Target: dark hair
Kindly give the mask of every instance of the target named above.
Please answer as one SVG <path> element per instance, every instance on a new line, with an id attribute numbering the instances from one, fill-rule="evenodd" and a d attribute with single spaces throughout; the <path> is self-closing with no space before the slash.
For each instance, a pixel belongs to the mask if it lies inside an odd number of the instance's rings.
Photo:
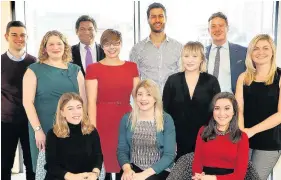
<path id="1" fill-rule="evenodd" d="M 234 143 L 236 143 L 241 139 L 242 133 L 238 126 L 238 104 L 233 94 L 228 92 L 223 92 L 216 95 L 215 95 L 211 103 L 210 112 L 211 113 L 213 113 L 216 102 L 220 99 L 227 99 L 231 101 L 233 108 L 234 114 L 232 119 L 231 120 L 228 128 L 230 140 Z M 216 121 L 215 121 L 213 116 L 212 115 L 208 124 L 204 129 L 201 135 L 202 139 L 206 142 L 210 140 L 211 140 L 215 139 L 217 135 L 215 131 L 216 125 Z"/>
<path id="2" fill-rule="evenodd" d="M 122 42 L 122 36 L 121 32 L 118 31 L 113 29 L 109 29 L 105 30 L 102 34 L 102 35 L 100 39 L 100 43 L 102 47 L 103 47 L 105 43 L 114 41 L 118 41 Z"/>
<path id="3" fill-rule="evenodd" d="M 75 25 L 76 31 L 79 29 L 80 23 L 84 21 L 88 21 L 92 22 L 93 25 L 95 29 L 96 32 L 97 30 L 97 25 L 95 20 L 91 17 L 87 15 L 84 15 L 80 16 L 77 20 Z"/>
<path id="4" fill-rule="evenodd" d="M 6 29 L 6 33 L 8 34 L 11 27 L 22 27 L 26 29 L 26 26 L 20 21 L 10 21 L 7 25 Z"/>
<path id="5" fill-rule="evenodd" d="M 148 6 L 147 13 L 147 19 L 149 19 L 150 13 L 151 10 L 157 8 L 161 8 L 164 12 L 166 18 L 166 9 L 161 3 L 157 3 L 155 2 L 153 3 Z"/>
<path id="6" fill-rule="evenodd" d="M 225 20 L 227 27 L 228 25 L 228 20 L 226 15 L 221 12 L 217 12 L 213 14 L 212 14 L 208 20 L 209 23 L 212 19 L 213 19 L 218 17 Z"/>

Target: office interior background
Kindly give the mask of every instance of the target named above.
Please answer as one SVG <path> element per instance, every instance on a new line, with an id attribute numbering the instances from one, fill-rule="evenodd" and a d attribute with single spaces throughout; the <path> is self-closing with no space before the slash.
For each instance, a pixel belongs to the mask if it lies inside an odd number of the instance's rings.
<path id="1" fill-rule="evenodd" d="M 37 56 L 41 40 L 45 33 L 50 30 L 58 30 L 67 36 L 69 43 L 73 45 L 79 42 L 75 32 L 75 22 L 80 15 L 87 14 L 93 17 L 96 21 L 98 26 L 97 33 L 95 40 L 98 42 L 103 31 L 108 28 L 118 29 L 123 34 L 123 44 L 121 52 L 121 59 L 128 60 L 130 51 L 134 44 L 147 37 L 150 31 L 146 16 L 146 12 L 148 5 L 154 2 L 150 0 L 140 1 L 115 1 L 111 0 L 99 1 L 81 1 L 75 0 L 70 2 L 66 1 L 1 1 L 1 54 L 7 50 L 7 44 L 4 38 L 5 30 L 7 23 L 12 20 L 18 20 L 22 21 L 26 24 L 28 36 L 27 47 L 27 52 L 32 55 Z M 228 37 L 229 41 L 242 45 L 247 47 L 250 40 L 257 34 L 262 33 L 266 33 L 272 36 L 277 46 L 277 64 L 281 68 L 281 6 L 279 1 L 217 1 L 213 1 L 159 0 L 156 2 L 160 2 L 167 8 L 167 20 L 165 32 L 171 37 L 183 43 L 193 40 L 199 41 L 205 45 L 210 43 L 210 36 L 208 32 L 208 19 L 211 14 L 215 12 L 220 11 L 227 15 L 229 22 L 229 27 Z M 281 157 L 276 166 L 270 179 L 281 180 Z M 22 162 L 20 152 L 18 150 L 13 172 L 22 172 Z M 16 176 L 12 177 L 16 180 Z"/>

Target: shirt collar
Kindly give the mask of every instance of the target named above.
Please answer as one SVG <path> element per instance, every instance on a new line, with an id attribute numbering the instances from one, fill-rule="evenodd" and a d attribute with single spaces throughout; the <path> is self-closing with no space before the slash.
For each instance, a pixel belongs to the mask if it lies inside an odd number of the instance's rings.
<path id="1" fill-rule="evenodd" d="M 21 61 L 25 59 L 23 58 L 25 58 L 27 53 L 25 51 L 23 54 L 20 58 L 18 58 L 12 55 L 8 49 L 7 54 L 8 56 L 11 60 L 16 61 Z"/>
<path id="2" fill-rule="evenodd" d="M 81 49 L 85 50 L 86 45 L 80 42 L 80 49 Z M 89 45 L 92 50 L 95 45 L 95 41 L 93 44 Z"/>
<path id="3" fill-rule="evenodd" d="M 228 50 L 229 48 L 229 43 L 227 40 L 222 46 L 222 48 Z M 217 44 L 216 46 L 213 42 L 212 44 L 212 48 L 211 49 L 213 50 L 217 48 Z"/>
<path id="4" fill-rule="evenodd" d="M 148 42 L 152 42 L 150 36 L 147 37 L 145 42 L 147 43 Z M 166 34 L 166 37 L 164 41 L 163 42 L 165 41 L 169 42 L 169 38 Z"/>

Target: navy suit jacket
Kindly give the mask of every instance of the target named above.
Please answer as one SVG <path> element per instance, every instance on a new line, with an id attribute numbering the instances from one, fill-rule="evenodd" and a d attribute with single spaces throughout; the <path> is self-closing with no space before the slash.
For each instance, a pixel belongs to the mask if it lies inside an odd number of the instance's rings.
<path id="1" fill-rule="evenodd" d="M 230 61 L 231 79 L 232 92 L 235 93 L 236 87 L 236 83 L 239 76 L 242 73 L 246 70 L 245 62 L 247 50 L 247 48 L 239 45 L 238 44 L 234 44 L 229 42 L 229 47 Z M 206 57 L 207 61 L 209 60 L 209 56 L 211 47 L 211 45 L 210 45 L 206 47 Z"/>
<path id="2" fill-rule="evenodd" d="M 80 43 L 79 43 L 75 45 L 74 45 L 71 47 L 72 51 L 72 57 L 73 63 L 78 65 L 79 66 L 80 66 L 82 72 L 85 77 L 85 71 L 86 71 L 83 67 L 83 65 L 81 61 L 80 48 Z M 105 55 L 103 50 L 100 45 L 96 43 L 96 52 L 97 62 L 105 58 Z"/>

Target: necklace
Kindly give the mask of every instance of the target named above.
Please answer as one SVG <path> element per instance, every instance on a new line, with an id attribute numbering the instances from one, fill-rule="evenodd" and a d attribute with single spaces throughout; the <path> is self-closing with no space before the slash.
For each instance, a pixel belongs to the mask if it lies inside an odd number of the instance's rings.
<path id="1" fill-rule="evenodd" d="M 228 132 L 229 134 L 229 129 L 228 129 L 225 131 L 219 131 L 216 126 L 214 129 L 216 134 L 220 136 L 223 136 L 227 134 Z"/>

